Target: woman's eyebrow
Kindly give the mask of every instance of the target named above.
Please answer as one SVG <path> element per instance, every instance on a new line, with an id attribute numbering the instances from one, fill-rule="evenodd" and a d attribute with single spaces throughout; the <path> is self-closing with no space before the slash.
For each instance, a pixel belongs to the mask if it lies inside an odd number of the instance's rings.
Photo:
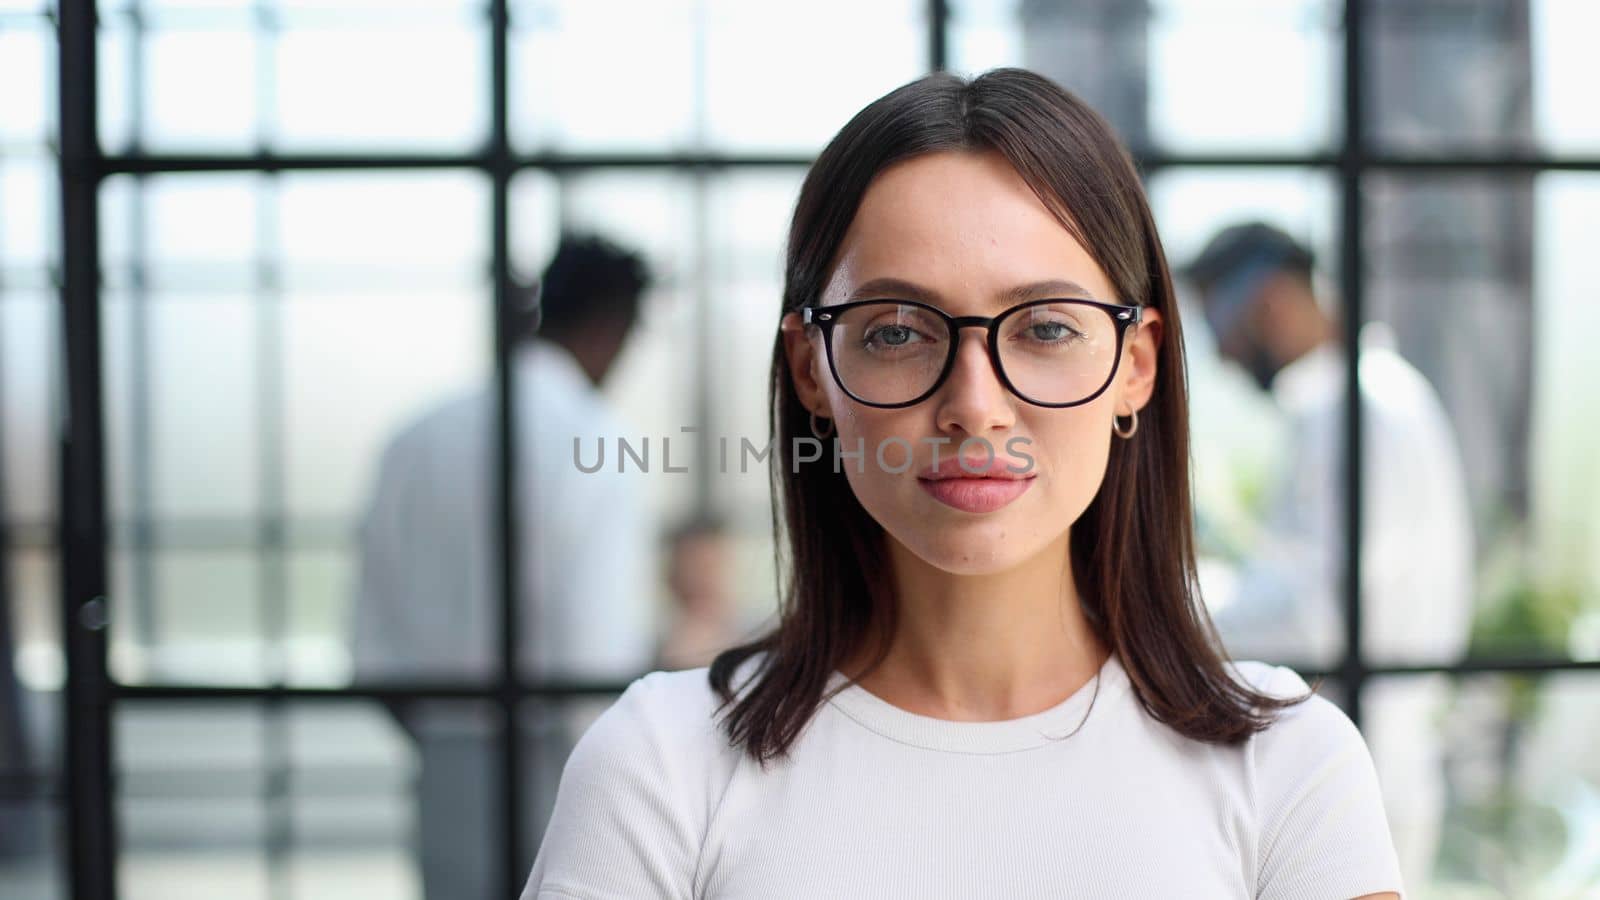
<path id="1" fill-rule="evenodd" d="M 850 292 L 847 301 L 887 297 L 915 300 L 937 306 L 944 300 L 935 290 L 896 277 L 880 277 L 866 281 Z M 996 299 L 1006 306 L 1013 305 L 1031 300 L 1058 297 L 1077 297 L 1093 299 L 1092 292 L 1075 282 L 1065 279 L 1053 279 L 1017 286 L 1002 292 Z"/>

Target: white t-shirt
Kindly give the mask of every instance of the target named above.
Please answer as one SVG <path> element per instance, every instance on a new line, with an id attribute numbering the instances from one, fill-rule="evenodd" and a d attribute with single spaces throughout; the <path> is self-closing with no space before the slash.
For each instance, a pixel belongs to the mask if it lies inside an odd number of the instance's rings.
<path id="1" fill-rule="evenodd" d="M 1271 898 L 1275 900 L 1341 900 L 1403 888 L 1372 760 L 1360 733 L 1342 710 L 1320 695 L 1282 712 L 1274 726 L 1233 748 L 1192 741 L 1145 714 L 1115 653 L 1093 680 L 1051 709 L 1022 718 L 987 722 L 951 721 L 904 711 L 855 684 L 820 707 L 789 756 L 763 770 L 727 742 L 712 714 L 717 701 L 703 669 L 652 673 L 635 680 L 579 741 L 563 772 L 554 811 L 521 900 L 619 900 L 623 898 L 963 898 L 986 897 Z M 1248 682 L 1273 695 L 1301 694 L 1308 686 L 1292 669 L 1252 661 L 1233 664 Z M 738 671 L 736 688 L 753 672 L 754 657 Z M 835 670 L 829 688 L 845 678 Z"/>

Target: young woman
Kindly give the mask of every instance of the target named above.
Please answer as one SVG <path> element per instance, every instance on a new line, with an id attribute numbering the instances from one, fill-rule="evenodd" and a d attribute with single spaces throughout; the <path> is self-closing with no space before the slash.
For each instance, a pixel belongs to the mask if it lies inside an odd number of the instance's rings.
<path id="1" fill-rule="evenodd" d="M 522 898 L 1248 897 L 1308 900 L 1400 896 L 1400 878 L 1370 753 L 1350 719 L 1286 667 L 1227 660 L 1195 588 L 1183 343 L 1169 270 L 1134 166 L 1105 121 L 1075 97 L 1030 71 L 1000 68 L 968 81 L 941 72 L 900 87 L 865 108 L 823 149 L 803 184 L 790 230 L 782 315 L 772 369 L 774 506 L 782 511 L 786 582 L 778 625 L 758 640 L 722 653 L 710 667 L 642 676 L 586 732 L 566 764 L 551 820 Z"/>

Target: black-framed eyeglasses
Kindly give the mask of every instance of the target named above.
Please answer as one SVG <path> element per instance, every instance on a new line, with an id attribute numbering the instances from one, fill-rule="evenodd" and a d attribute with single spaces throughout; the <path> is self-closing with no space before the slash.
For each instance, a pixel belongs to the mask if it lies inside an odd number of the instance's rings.
<path id="1" fill-rule="evenodd" d="M 880 408 L 900 408 L 920 403 L 938 390 L 954 368 L 961 328 L 985 327 L 990 358 L 1001 384 L 1027 403 L 1056 409 L 1090 403 L 1110 385 L 1119 366 L 1126 331 L 1141 321 L 1143 307 L 1076 298 L 1033 300 L 1010 308 L 995 316 L 951 316 L 936 307 L 913 300 L 875 299 L 801 308 L 802 321 L 821 328 L 830 370 L 841 389 L 858 402 Z"/>

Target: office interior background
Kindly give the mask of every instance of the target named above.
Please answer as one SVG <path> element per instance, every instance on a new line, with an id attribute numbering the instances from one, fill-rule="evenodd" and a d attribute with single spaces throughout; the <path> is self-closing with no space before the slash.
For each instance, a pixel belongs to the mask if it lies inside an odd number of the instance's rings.
<path id="1" fill-rule="evenodd" d="M 593 230 L 641 251 L 653 274 L 636 326 L 602 389 L 631 443 L 649 439 L 650 471 L 630 474 L 658 554 L 638 616 L 610 623 L 638 646 L 660 646 L 674 625 L 668 537 L 685 523 L 717 522 L 714 567 L 734 634 L 757 630 L 777 604 L 766 465 L 716 467 L 719 440 L 767 440 L 766 374 L 779 305 L 783 232 L 809 158 L 863 104 L 923 72 L 1026 65 L 1076 91 L 1112 120 L 1139 160 L 1170 260 L 1189 260 L 1220 227 L 1251 217 L 1275 223 L 1316 250 L 1341 315 L 1390 324 L 1399 350 L 1436 387 L 1462 450 L 1476 544 L 1470 643 L 1462 654 L 1406 653 L 1347 626 L 1364 601 L 1345 553 L 1329 584 L 1346 614 L 1314 653 L 1288 648 L 1271 658 L 1315 677 L 1374 742 L 1394 686 L 1443 673 L 1449 696 L 1425 725 L 1441 738 L 1445 813 L 1425 863 L 1405 872 L 1415 898 L 1579 897 L 1600 894 L 1600 361 L 1600 114 L 1600 6 L 1586 0 L 825 0 L 800 4 L 716 0 L 332 0 L 107 0 L 97 6 L 2 0 L 0 10 L 0 665 L 0 898 L 398 898 L 423 896 L 418 749 L 389 710 L 424 701 L 482 730 L 492 751 L 456 814 L 494 836 L 482 859 L 488 896 L 512 896 L 529 870 L 554 784 L 525 765 L 544 723 L 605 703 L 653 661 L 607 671 L 540 665 L 502 629 L 475 665 L 436 665 L 399 649 L 369 678 L 351 653 L 360 528 L 389 441 L 426 409 L 468 390 L 488 389 L 481 439 L 493 484 L 530 484 L 519 463 L 539 429 L 519 419 L 510 314 L 568 229 Z M 1268 397 L 1218 356 L 1193 298 L 1184 291 L 1203 570 L 1221 572 L 1249 547 L 1290 436 Z M 517 573 L 527 535 L 550 516 L 506 500 L 483 506 L 489 564 L 478 616 L 501 625 L 533 616 Z M 1346 508 L 1375 461 L 1336 489 Z M 583 611 L 585 596 L 548 596 L 543 607 Z"/>

